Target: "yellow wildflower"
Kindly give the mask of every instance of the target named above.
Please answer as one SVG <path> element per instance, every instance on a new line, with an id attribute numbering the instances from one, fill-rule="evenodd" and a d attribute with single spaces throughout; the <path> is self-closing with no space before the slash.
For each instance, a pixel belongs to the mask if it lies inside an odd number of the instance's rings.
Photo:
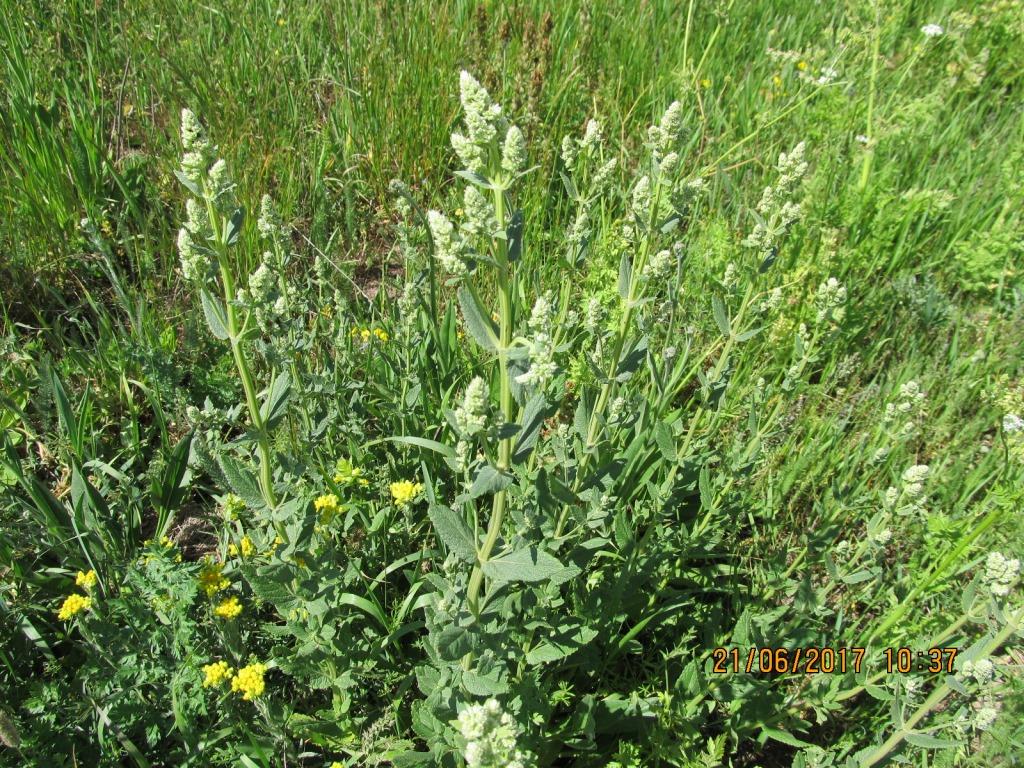
<path id="1" fill-rule="evenodd" d="M 772 82 L 775 87 L 781 87 L 782 83 L 782 78 L 778 75 L 774 75 L 772 78 Z"/>
<path id="2" fill-rule="evenodd" d="M 798 70 L 803 71 L 807 69 L 808 65 L 806 61 L 802 60 L 798 62 L 796 66 Z"/>
<path id="3" fill-rule="evenodd" d="M 222 508 L 224 516 L 228 519 L 237 519 L 240 513 L 246 509 L 246 504 L 240 497 L 232 493 L 227 493 L 222 500 Z"/>
<path id="4" fill-rule="evenodd" d="M 202 684 L 204 688 L 217 687 L 226 682 L 233 676 L 233 670 L 224 660 L 203 666 L 203 670 L 205 678 Z"/>
<path id="5" fill-rule="evenodd" d="M 707 89 L 711 87 L 711 80 L 708 78 L 703 78 L 700 82 L 701 88 Z"/>
<path id="6" fill-rule="evenodd" d="M 80 612 L 91 608 L 93 602 L 91 597 L 73 594 L 66 598 L 58 612 L 58 619 L 64 621 L 68 620 Z"/>
<path id="7" fill-rule="evenodd" d="M 338 497 L 334 494 L 326 494 L 318 497 L 314 502 L 315 509 L 319 514 L 320 523 L 324 525 L 328 524 L 340 510 L 339 501 Z"/>
<path id="8" fill-rule="evenodd" d="M 330 764 L 329 768 L 344 768 L 343 764 L 337 761 L 335 761 Z"/>
<path id="9" fill-rule="evenodd" d="M 86 590 L 90 590 L 97 583 L 97 576 L 94 570 L 90 570 L 86 572 L 79 571 L 76 576 L 76 585 Z"/>
<path id="10" fill-rule="evenodd" d="M 224 600 L 215 607 L 214 612 L 217 616 L 230 620 L 236 618 L 242 611 L 242 607 L 236 595 Z"/>
<path id="11" fill-rule="evenodd" d="M 373 333 L 380 342 L 386 342 L 389 340 L 389 336 L 385 330 L 377 328 L 373 330 Z"/>
<path id="12" fill-rule="evenodd" d="M 228 551 L 229 555 L 236 556 L 240 553 L 242 557 L 249 557 L 256 553 L 256 548 L 250 537 L 244 534 L 238 546 L 233 543 L 229 544 Z"/>
<path id="13" fill-rule="evenodd" d="M 370 339 L 371 335 L 369 329 L 363 328 L 360 332 L 360 337 L 363 343 L 368 343 Z"/>
<path id="14" fill-rule="evenodd" d="M 339 500 L 336 494 L 324 494 L 315 499 L 314 504 L 316 511 L 323 513 L 332 513 L 337 511 L 339 506 Z"/>
<path id="15" fill-rule="evenodd" d="M 226 589 L 230 584 L 229 580 L 222 574 L 223 568 L 223 564 L 207 560 L 200 572 L 198 578 L 200 586 L 206 593 L 209 598 L 217 592 Z"/>
<path id="16" fill-rule="evenodd" d="M 281 546 L 284 542 L 283 538 L 278 534 L 271 543 L 270 547 L 268 549 L 264 554 L 267 556 L 273 555 L 277 548 Z"/>
<path id="17" fill-rule="evenodd" d="M 415 501 L 422 491 L 424 486 L 420 483 L 414 483 L 410 481 L 398 481 L 390 484 L 390 492 L 396 504 L 400 506 L 406 506 Z"/>
<path id="18" fill-rule="evenodd" d="M 249 701 L 262 695 L 265 690 L 264 674 L 267 666 L 256 662 L 240 669 L 231 680 L 231 690 L 242 694 L 243 699 Z"/>

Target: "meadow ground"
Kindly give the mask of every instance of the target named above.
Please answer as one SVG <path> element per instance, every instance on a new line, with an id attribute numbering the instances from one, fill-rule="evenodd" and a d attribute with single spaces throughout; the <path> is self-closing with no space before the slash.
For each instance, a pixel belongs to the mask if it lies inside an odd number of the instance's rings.
<path id="1" fill-rule="evenodd" d="M 1024 751 L 1020 567 L 1024 489 L 1024 6 L 1020 1 L 850 0 L 844 3 L 569 0 L 562 2 L 145 2 L 0 0 L 0 310 L 0 765 L 25 766 L 731 766 L 1020 765 Z"/>

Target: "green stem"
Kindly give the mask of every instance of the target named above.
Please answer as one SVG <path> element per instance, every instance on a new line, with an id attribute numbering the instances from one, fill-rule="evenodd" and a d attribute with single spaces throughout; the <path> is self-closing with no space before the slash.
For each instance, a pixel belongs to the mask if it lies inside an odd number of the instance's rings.
<path id="1" fill-rule="evenodd" d="M 982 534 L 996 522 L 1001 515 L 1002 507 L 997 507 L 989 512 L 978 525 L 974 527 L 938 565 L 935 569 L 921 581 L 917 583 L 908 595 L 900 601 L 896 607 L 875 630 L 871 632 L 866 641 L 861 644 L 865 647 L 869 647 L 874 640 L 882 635 L 899 621 L 907 611 L 913 607 L 917 596 L 930 587 Z"/>
<path id="2" fill-rule="evenodd" d="M 243 329 L 239 328 L 237 315 L 234 303 L 235 288 L 232 272 L 228 262 L 225 232 L 226 228 L 222 225 L 218 226 L 221 220 L 208 196 L 206 202 L 211 226 L 215 227 L 214 238 L 217 245 L 217 257 L 224 297 L 227 329 L 234 362 L 242 384 L 246 402 L 255 433 L 260 457 L 260 475 L 259 482 L 264 500 L 272 508 L 277 506 L 277 499 L 273 486 L 270 444 L 265 429 L 256 394 L 256 390 L 251 371 L 242 344 Z"/>
<path id="3" fill-rule="evenodd" d="M 875 750 L 865 757 L 860 758 L 860 768 L 870 768 L 883 760 L 908 736 L 913 734 L 916 725 L 933 710 L 937 708 L 952 690 L 947 683 L 941 683 L 903 725 Z M 1012 635 L 1018 630 L 1017 620 L 1011 620 L 984 649 L 982 656 L 992 655 Z"/>
<path id="4" fill-rule="evenodd" d="M 616 332 L 613 350 L 598 399 L 589 418 L 585 443 L 573 486 L 573 492 L 578 491 L 596 443 L 601 414 L 603 414 L 615 383 L 616 374 L 632 320 L 634 310 L 640 297 L 640 289 L 644 279 L 642 275 L 650 253 L 662 192 L 662 185 L 658 179 L 647 222 L 647 236 L 635 262 L 632 266 L 627 294 Z M 561 537 L 571 507 L 567 504 L 562 507 L 554 532 L 555 539 Z"/>
<path id="5" fill-rule="evenodd" d="M 508 355 L 511 344 L 513 325 L 513 278 L 511 266 L 508 262 L 507 239 L 497 239 L 495 248 L 498 266 L 500 345 L 498 352 L 500 391 L 500 408 L 504 424 L 513 423 L 513 401 L 508 366 Z M 496 544 L 501 528 L 506 507 L 506 492 L 503 488 L 494 494 L 493 506 L 484 542 L 478 553 L 468 586 L 467 600 L 470 609 L 476 617 L 480 611 L 480 594 L 483 583 L 483 564 L 487 562 Z M 494 194 L 495 217 L 499 231 L 504 231 L 506 224 L 504 188 L 497 184 Z M 511 465 L 512 437 L 502 438 L 499 444 L 497 468 L 504 473 Z M 473 657 L 469 654 L 464 660 L 464 667 L 471 663 Z"/>
<path id="6" fill-rule="evenodd" d="M 866 126 L 866 134 L 868 142 L 862 163 L 859 185 L 859 190 L 864 190 L 867 186 L 870 176 L 874 153 L 871 143 L 873 136 L 873 121 L 879 63 L 881 28 L 879 3 L 875 1 L 875 19 L 872 54 L 872 65 L 869 85 Z"/>

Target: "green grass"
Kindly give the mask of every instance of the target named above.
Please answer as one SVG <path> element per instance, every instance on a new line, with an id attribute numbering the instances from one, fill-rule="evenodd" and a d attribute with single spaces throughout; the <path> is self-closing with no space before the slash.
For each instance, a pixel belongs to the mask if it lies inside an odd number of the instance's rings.
<path id="1" fill-rule="evenodd" d="M 0 765 L 265 765 L 462 764 L 465 746 L 454 718 L 469 704 L 496 695 L 539 765 L 656 766 L 777 765 L 1017 765 L 1021 748 L 1020 585 L 1005 599 L 986 597 L 986 555 L 1023 552 L 1024 445 L 1003 417 L 1024 414 L 1021 265 L 1024 261 L 1024 7 L 1016 0 L 957 2 L 540 2 L 10 2 L 0 40 L 0 291 L 3 387 L 0 402 L 0 711 L 21 733 L 22 748 L 0 747 Z M 436 269 L 422 213 L 435 208 L 462 222 L 464 180 L 449 138 L 462 124 L 458 72 L 471 71 L 526 135 L 531 172 L 494 197 L 499 223 L 521 208 L 526 232 L 522 260 L 511 262 L 506 239 L 483 237 L 472 302 Z M 181 108 L 200 114 L 249 214 L 237 242 L 227 243 L 228 210 L 213 206 L 219 276 L 201 289 L 181 276 L 176 239 L 190 192 L 179 184 Z M 631 244 L 621 234 L 636 177 L 651 172 L 646 131 L 675 99 L 681 103 L 680 175 L 705 183 L 673 235 L 652 230 Z M 865 675 L 714 674 L 714 647 L 869 647 Z M 803 211 L 764 270 L 743 242 L 779 155 L 805 140 L 810 171 L 796 195 Z M 588 204 L 594 232 L 579 259 L 568 257 L 566 234 L 578 209 L 560 152 L 563 136 L 581 137 L 590 117 L 604 126 L 603 158 L 618 160 L 610 188 Z M 941 644 L 1002 661 L 997 684 L 884 672 L 882 648 Z M 534 405 L 514 382 L 513 338 L 526 337 L 534 298 L 552 291 L 558 374 Z M 202 667 L 216 659 L 268 663 L 267 694 L 254 704 L 203 685 Z M 289 317 L 249 334 L 256 298 L 228 304 L 268 250 Z M 195 583 L 205 554 L 222 561 L 245 611 L 235 624 L 218 619 Z M 453 416 L 472 377 L 484 377 L 494 430 L 467 438 Z M 69 624 L 55 618 L 76 570 L 98 572 L 95 608 Z M 496 573 L 529 545 L 539 549 L 536 580 L 503 586 Z M 261 194 L 271 193 L 286 223 L 279 240 L 260 240 L 256 225 Z M 642 278 L 644 263 L 677 240 L 685 257 L 654 286 Z M 912 491 L 887 506 L 886 494 L 914 464 L 930 467 L 920 506 Z M 847 289 L 841 314 L 821 320 L 816 295 L 830 276 Z M 502 479 L 446 462 L 464 442 Z M 894 421 L 885 415 L 910 380 L 927 396 Z M 399 479 L 423 483 L 423 496 L 410 506 L 394 503 L 388 486 Z M 364 470 L 367 486 L 334 479 L 339 457 Z M 315 527 L 317 497 L 339 496 L 338 516 Z M 411 217 L 388 191 L 396 177 L 411 189 Z M 980 707 L 1001 711 L 989 733 L 970 726 Z M 539 430 L 525 453 L 503 423 Z M 260 554 L 249 560 L 227 554 L 249 535 Z M 606 311 L 596 328 L 583 322 L 592 298 Z M 225 512 L 228 493 L 245 500 L 235 518 Z"/>

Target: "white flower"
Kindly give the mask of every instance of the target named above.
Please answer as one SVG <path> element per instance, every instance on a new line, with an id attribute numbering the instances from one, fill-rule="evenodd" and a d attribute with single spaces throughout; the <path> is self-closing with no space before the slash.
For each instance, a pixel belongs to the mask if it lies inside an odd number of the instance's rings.
<path id="1" fill-rule="evenodd" d="M 602 165 L 595 173 L 592 182 L 592 187 L 595 193 L 601 191 L 607 184 L 610 180 L 617 166 L 617 158 L 611 158 Z"/>
<path id="2" fill-rule="evenodd" d="M 568 234 L 568 240 L 570 244 L 578 248 L 583 245 L 584 241 L 589 237 L 590 231 L 590 219 L 587 212 L 584 208 L 578 214 Z"/>
<path id="3" fill-rule="evenodd" d="M 563 138 L 561 146 L 561 156 L 564 164 L 570 171 L 574 168 L 577 155 L 577 150 L 575 141 L 568 135 Z"/>
<path id="4" fill-rule="evenodd" d="M 468 768 L 520 768 L 532 762 L 532 755 L 517 748 L 517 743 L 520 737 L 520 730 L 511 716 L 503 711 L 499 703 L 494 699 L 489 699 L 482 705 L 469 705 L 458 715 L 458 724 L 461 735 L 467 741 L 463 754 Z"/>
<path id="5" fill-rule="evenodd" d="M 972 678 L 981 685 L 985 685 L 995 679 L 996 673 L 995 666 L 991 660 L 984 658 L 977 661 L 965 661 L 961 668 L 961 675 L 965 678 Z"/>
<path id="6" fill-rule="evenodd" d="M 205 153 L 209 148 L 209 143 L 202 125 L 198 118 L 190 109 L 184 108 L 181 112 L 181 135 L 182 145 L 186 152 L 196 152 Z"/>
<path id="7" fill-rule="evenodd" d="M 279 214 L 270 195 L 264 194 L 261 200 L 260 207 L 260 214 L 257 221 L 257 227 L 261 237 L 271 240 L 276 241 L 282 238 L 283 232 L 283 225 Z"/>
<path id="8" fill-rule="evenodd" d="M 181 164 L 182 175 L 193 184 L 197 186 L 201 185 L 204 176 L 207 171 L 208 165 L 208 159 L 205 153 L 194 151 L 188 151 L 183 154 Z"/>
<path id="9" fill-rule="evenodd" d="M 998 552 L 992 552 L 987 556 L 983 579 L 994 596 L 1002 597 L 1008 594 L 1020 571 L 1020 560 L 1016 558 L 1008 558 Z"/>
<path id="10" fill-rule="evenodd" d="M 1014 413 L 1010 413 L 1003 416 L 1002 427 L 1004 432 L 1008 433 L 1012 433 L 1020 431 L 1024 428 L 1024 419 Z"/>
<path id="11" fill-rule="evenodd" d="M 584 136 L 580 143 L 580 148 L 586 150 L 590 150 L 600 145 L 603 140 L 603 134 L 599 123 L 595 120 L 591 119 L 587 123 Z"/>
<path id="12" fill-rule="evenodd" d="M 671 275 L 675 266 L 675 261 L 671 252 L 667 249 L 662 249 L 652 256 L 644 267 L 643 274 L 646 280 L 657 282 L 667 280 Z"/>
<path id="13" fill-rule="evenodd" d="M 497 227 L 493 206 L 490 202 L 479 190 L 476 186 L 470 184 L 465 189 L 463 203 L 466 219 L 462 226 L 464 230 L 474 234 L 489 236 Z"/>
<path id="14" fill-rule="evenodd" d="M 223 210 L 234 207 L 234 184 L 231 178 L 226 161 L 218 158 L 209 169 L 208 175 L 213 197 L 218 203 L 218 207 Z"/>
<path id="15" fill-rule="evenodd" d="M 828 85 L 838 78 L 838 71 L 830 67 L 826 67 L 821 70 L 821 73 L 815 82 L 820 86 Z"/>
<path id="16" fill-rule="evenodd" d="M 596 334 L 600 327 L 604 319 L 604 309 L 599 298 L 595 297 L 591 297 L 588 302 L 585 318 L 585 327 L 588 333 L 592 334 Z"/>
<path id="17" fill-rule="evenodd" d="M 914 698 L 921 691 L 922 685 L 920 678 L 914 677 L 910 677 L 905 680 L 903 684 L 904 690 L 909 698 Z"/>
<path id="18" fill-rule="evenodd" d="M 992 706 L 987 705 L 982 707 L 975 713 L 974 724 L 975 728 L 982 731 L 987 731 L 994 723 L 998 715 L 998 711 Z"/>
<path id="19" fill-rule="evenodd" d="M 869 137 L 863 134 L 859 134 L 854 138 L 857 142 L 863 145 L 868 145 L 870 140 Z"/>
<path id="20" fill-rule="evenodd" d="M 501 107 L 493 102 L 487 91 L 471 74 L 464 70 L 460 74 L 460 98 L 464 112 L 464 117 L 470 140 L 477 145 L 486 145 L 496 137 L 498 128 L 497 122 L 501 115 Z"/>
<path id="21" fill-rule="evenodd" d="M 891 486 L 887 488 L 884 497 L 884 504 L 886 508 L 893 508 L 899 499 L 899 490 L 895 487 Z"/>
<path id="22" fill-rule="evenodd" d="M 488 403 L 486 382 L 480 377 L 475 377 L 470 383 L 467 388 L 462 405 L 455 411 L 454 416 L 460 432 L 465 436 L 472 436 L 486 428 L 487 423 Z"/>
<path id="23" fill-rule="evenodd" d="M 517 127 L 513 125 L 507 131 L 502 150 L 502 170 L 511 175 L 519 174 L 525 169 L 527 161 L 525 140 L 522 131 Z"/>
<path id="24" fill-rule="evenodd" d="M 524 373 L 515 377 L 516 382 L 525 385 L 542 385 L 549 381 L 558 370 L 553 358 L 554 350 L 550 329 L 552 308 L 549 298 L 543 294 L 536 299 L 528 324 L 533 337 L 529 340 L 530 352 L 530 368 Z"/>
<path id="25" fill-rule="evenodd" d="M 668 108 L 664 114 L 659 124 L 660 134 L 659 138 L 661 142 L 657 148 L 662 153 L 668 152 L 679 140 L 682 126 L 682 107 L 679 101 L 674 101 Z"/>
<path id="26" fill-rule="evenodd" d="M 458 132 L 454 132 L 451 136 L 451 142 L 454 149 L 461 162 L 465 165 L 466 169 L 476 173 L 482 170 L 484 162 L 484 152 L 478 145 Z"/>
<path id="27" fill-rule="evenodd" d="M 921 31 L 926 37 L 931 38 L 939 37 L 944 34 L 944 30 L 942 26 L 933 23 L 929 23 L 921 27 Z"/>
<path id="28" fill-rule="evenodd" d="M 666 176 L 671 176 L 678 167 L 679 161 L 679 155 L 675 152 L 670 152 L 665 155 L 660 164 L 661 173 Z"/>
<path id="29" fill-rule="evenodd" d="M 186 217 L 185 228 L 191 235 L 198 236 L 204 236 L 209 235 L 210 225 L 207 209 L 200 201 L 191 197 L 186 200 Z"/>
<path id="30" fill-rule="evenodd" d="M 908 484 L 915 485 L 921 483 L 929 477 L 930 469 L 928 465 L 914 465 L 905 470 L 902 475 L 903 482 Z"/>
<path id="31" fill-rule="evenodd" d="M 826 321 L 830 322 L 841 323 L 845 315 L 845 305 L 847 298 L 846 288 L 834 277 L 830 277 L 819 285 L 816 297 L 817 315 L 817 322 Z"/>
<path id="32" fill-rule="evenodd" d="M 435 210 L 430 210 L 427 215 L 429 227 L 435 247 L 435 255 L 443 268 L 455 275 L 464 275 L 468 269 L 462 259 L 463 247 L 461 240 L 456 240 L 453 226 L 449 219 L 441 213 Z"/>

